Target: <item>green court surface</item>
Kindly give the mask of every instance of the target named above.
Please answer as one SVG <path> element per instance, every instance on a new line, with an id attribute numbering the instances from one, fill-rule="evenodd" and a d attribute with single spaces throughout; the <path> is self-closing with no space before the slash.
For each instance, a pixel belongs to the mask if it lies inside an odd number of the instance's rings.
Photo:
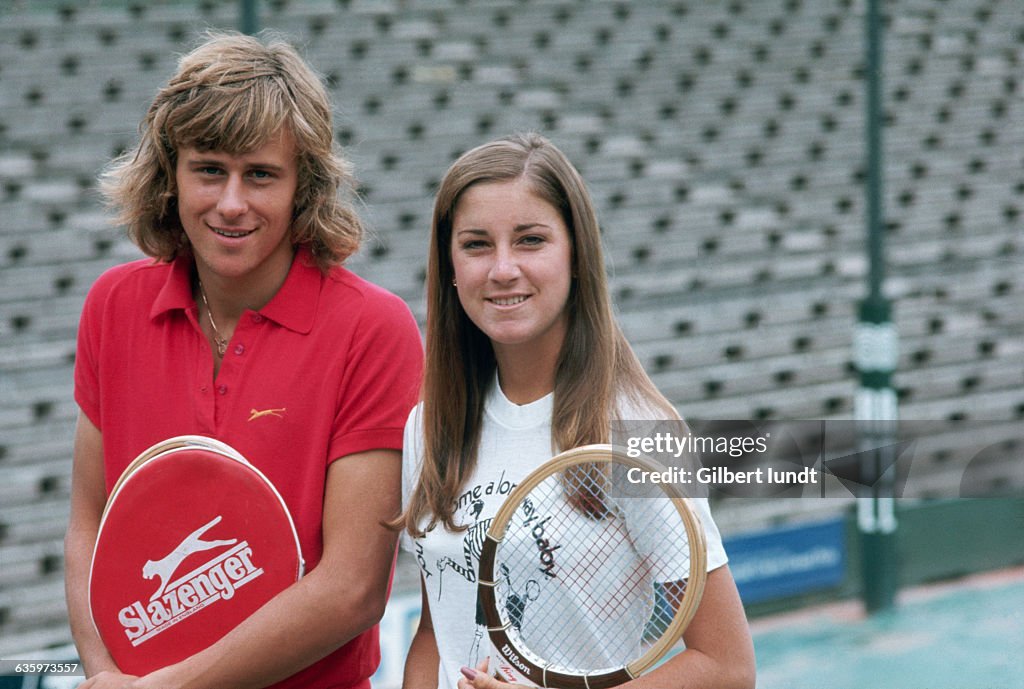
<path id="1" fill-rule="evenodd" d="M 1024 689 L 1024 567 L 971 576 L 954 582 L 924 586 L 902 591 L 894 609 L 873 615 L 866 615 L 859 601 L 842 602 L 754 620 L 751 625 L 757 655 L 758 689 Z"/>

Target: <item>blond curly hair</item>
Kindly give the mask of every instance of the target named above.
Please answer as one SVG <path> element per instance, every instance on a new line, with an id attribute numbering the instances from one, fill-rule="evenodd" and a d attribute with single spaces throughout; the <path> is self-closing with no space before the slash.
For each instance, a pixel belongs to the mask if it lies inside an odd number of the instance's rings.
<path id="1" fill-rule="evenodd" d="M 185 147 L 239 154 L 260 148 L 285 126 L 293 136 L 297 147 L 298 178 L 291 232 L 293 245 L 307 245 L 322 271 L 341 263 L 359 248 L 364 229 L 353 205 L 355 183 L 351 168 L 334 141 L 331 104 L 321 80 L 290 44 L 266 32 L 258 38 L 230 32 L 208 32 L 203 43 L 180 59 L 177 71 L 157 94 L 139 128 L 141 137 L 135 147 L 112 162 L 100 178 L 100 188 L 133 242 L 147 255 L 167 262 L 190 251 L 177 211 L 176 152 Z"/>

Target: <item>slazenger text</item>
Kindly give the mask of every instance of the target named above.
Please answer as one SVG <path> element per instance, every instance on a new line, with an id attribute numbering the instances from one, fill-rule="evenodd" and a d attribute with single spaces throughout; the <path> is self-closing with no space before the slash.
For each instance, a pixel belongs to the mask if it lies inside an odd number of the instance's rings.
<path id="1" fill-rule="evenodd" d="M 263 570 L 252 563 L 252 551 L 247 542 L 243 541 L 234 547 L 171 583 L 165 590 L 162 596 L 144 605 L 140 600 L 120 610 L 118 617 L 129 640 L 136 646 L 171 627 L 187 617 L 218 601 L 233 598 L 237 589 L 263 574 Z"/>

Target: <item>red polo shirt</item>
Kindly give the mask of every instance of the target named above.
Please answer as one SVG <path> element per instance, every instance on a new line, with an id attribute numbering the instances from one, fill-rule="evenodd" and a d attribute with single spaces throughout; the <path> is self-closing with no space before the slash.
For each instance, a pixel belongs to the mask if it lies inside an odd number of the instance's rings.
<path id="1" fill-rule="evenodd" d="M 215 380 L 211 349 L 197 322 L 197 306 L 192 296 L 192 260 L 185 258 L 166 264 L 146 259 L 111 268 L 97 280 L 87 296 L 80 324 L 75 372 L 75 398 L 82 410 L 101 431 L 108 492 L 127 465 L 144 449 L 171 436 L 194 434 L 216 437 L 237 449 L 272 480 L 293 514 L 308 572 L 318 564 L 322 551 L 322 513 L 327 466 L 336 458 L 373 449 L 401 449 L 404 421 L 417 400 L 422 366 L 422 346 L 414 318 L 403 300 L 339 267 L 324 275 L 315 267 L 307 251 L 300 249 L 280 290 L 264 308 L 242 314 Z M 375 627 L 326 658 L 275 687 L 364 687 L 380 661 Z"/>

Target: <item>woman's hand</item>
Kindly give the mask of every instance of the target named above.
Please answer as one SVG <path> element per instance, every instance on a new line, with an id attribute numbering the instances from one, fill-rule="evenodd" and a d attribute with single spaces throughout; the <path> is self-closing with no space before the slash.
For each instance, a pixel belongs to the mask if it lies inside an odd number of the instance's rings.
<path id="1" fill-rule="evenodd" d="M 475 669 L 466 667 L 460 668 L 464 677 L 458 681 L 458 689 L 530 689 L 524 685 L 518 684 L 512 684 L 499 680 L 487 672 L 489 658 L 484 658 L 476 667 Z"/>

